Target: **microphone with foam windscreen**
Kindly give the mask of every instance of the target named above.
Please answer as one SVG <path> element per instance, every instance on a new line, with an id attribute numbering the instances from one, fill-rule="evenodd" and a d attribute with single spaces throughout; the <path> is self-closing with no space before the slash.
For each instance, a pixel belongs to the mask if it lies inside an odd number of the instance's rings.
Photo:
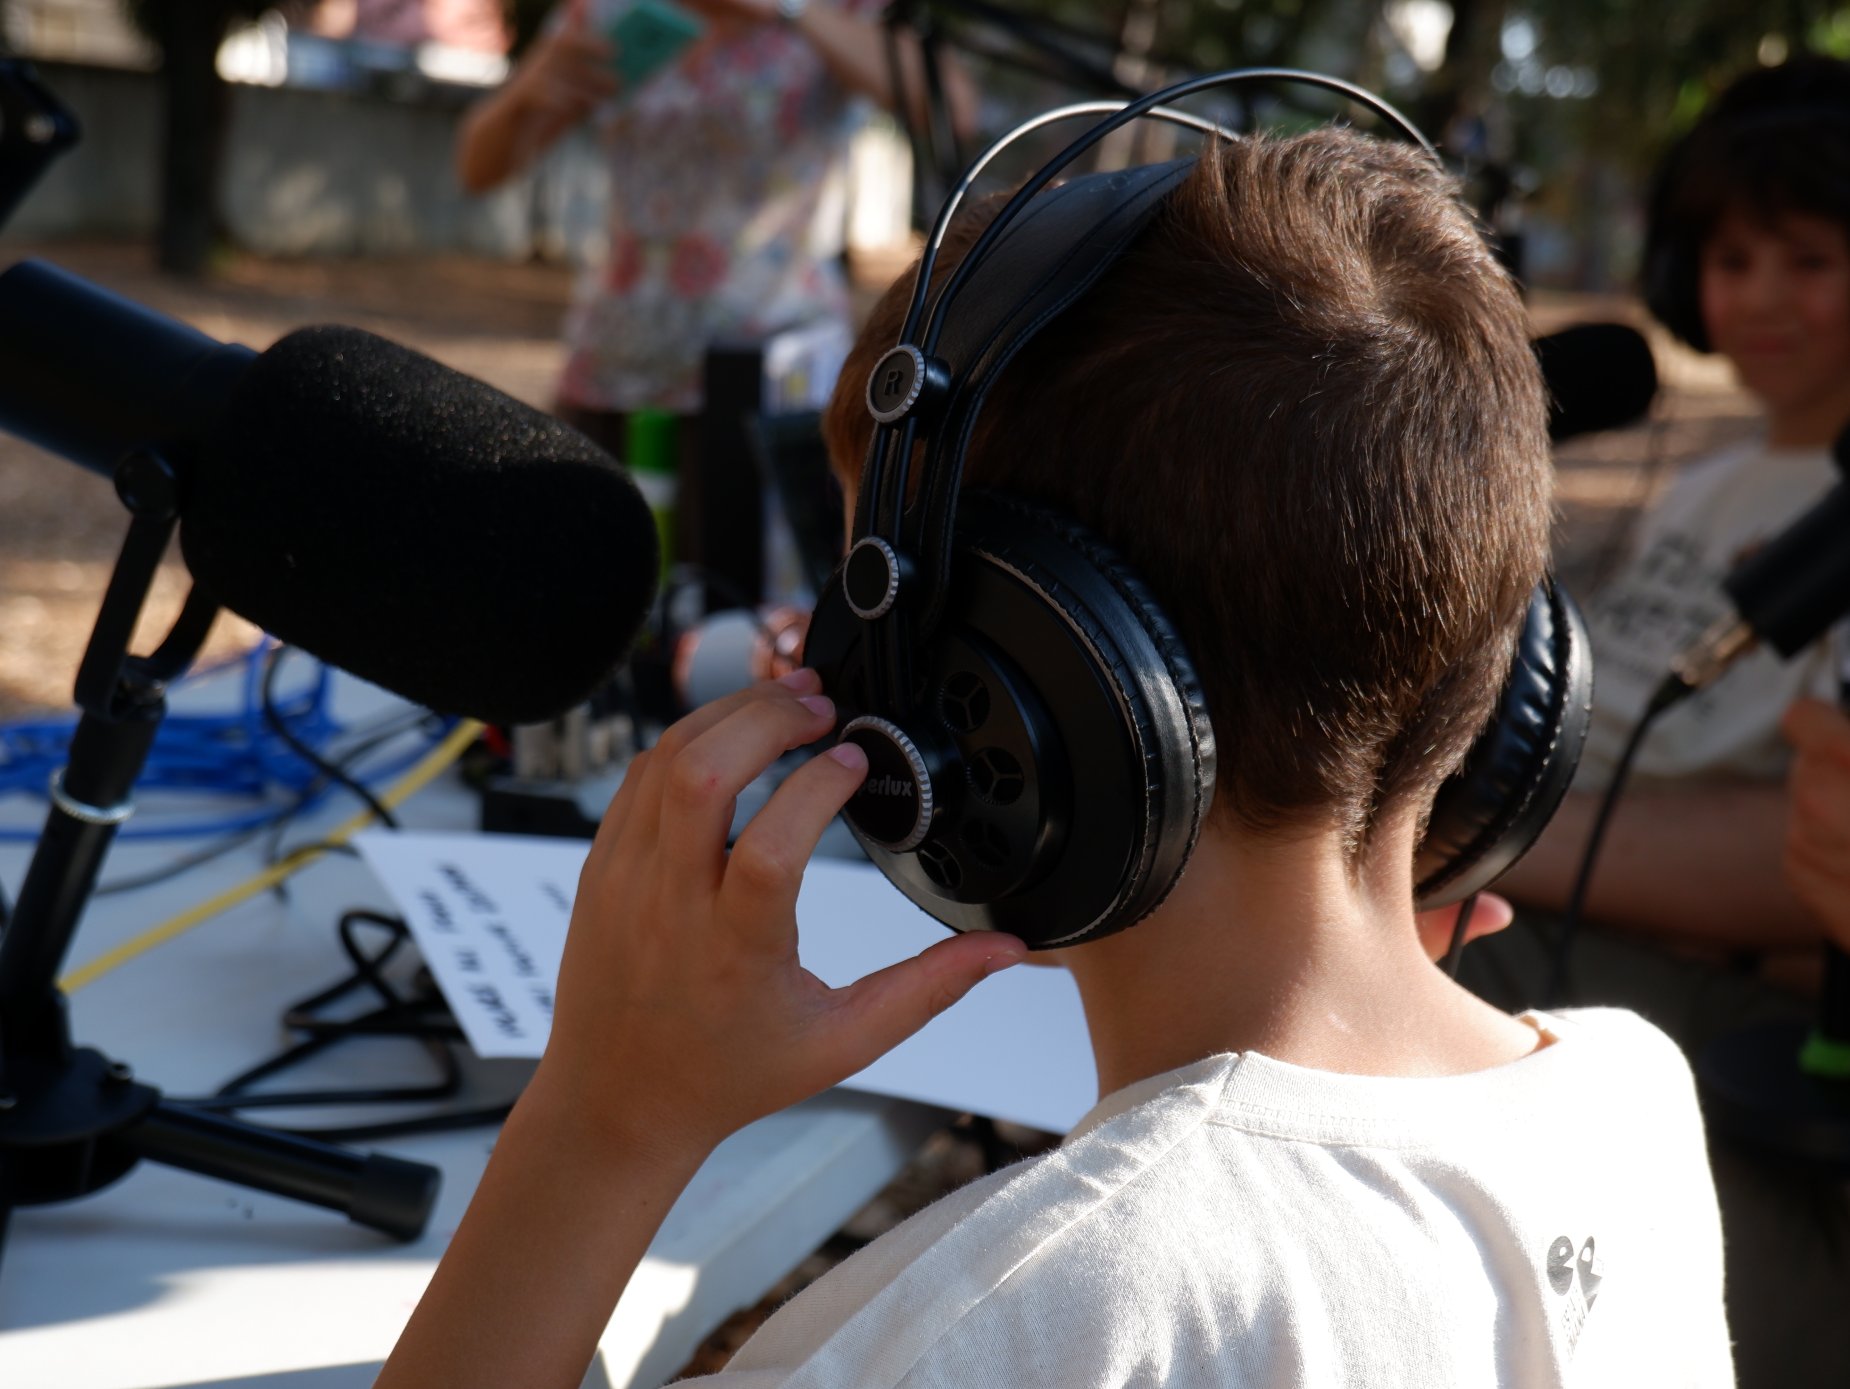
<path id="1" fill-rule="evenodd" d="M 500 723 L 539 722 L 584 701 L 619 664 L 648 610 L 658 565 L 653 516 L 615 460 L 563 423 L 416 352 L 355 328 L 315 327 L 292 332 L 262 354 L 217 340 L 43 263 L 25 262 L 0 275 L 0 427 L 108 476 L 128 453 L 151 447 L 173 466 L 181 481 L 181 552 L 198 585 L 216 601 L 289 643 L 422 705 Z"/>
<path id="2" fill-rule="evenodd" d="M 1540 365 L 1549 395 L 1549 434 L 1556 444 L 1582 434 L 1626 426 L 1646 415 L 1659 385 L 1653 354 L 1643 334 L 1620 322 L 1580 324 L 1536 339 L 1531 344 Z"/>
<path id="3" fill-rule="evenodd" d="M 1742 657 L 1762 644 L 1787 660 L 1814 642 L 1850 611 L 1850 431 L 1847 427 L 1833 445 L 1833 460 L 1846 477 L 1775 535 L 1740 561 L 1721 584 L 1735 611 L 1721 619 L 1674 659 L 1671 672 L 1652 700 L 1666 707 L 1712 684 Z"/>

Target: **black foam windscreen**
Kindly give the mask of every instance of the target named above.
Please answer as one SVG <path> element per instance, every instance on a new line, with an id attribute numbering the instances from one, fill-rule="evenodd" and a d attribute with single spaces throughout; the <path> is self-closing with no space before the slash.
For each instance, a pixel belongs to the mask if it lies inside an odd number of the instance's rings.
<path id="1" fill-rule="evenodd" d="M 372 334 L 346 327 L 313 327 L 287 335 L 251 365 L 187 471 L 181 549 L 196 581 L 225 607 L 323 659 L 432 709 L 504 723 L 541 722 L 583 701 L 618 664 L 646 615 L 659 563 L 651 513 L 617 463 L 575 430 L 461 373 Z"/>
<path id="2" fill-rule="evenodd" d="M 1644 336 L 1625 323 L 1592 323 L 1573 326 L 1531 342 L 1549 393 L 1549 435 L 1555 443 L 1583 434 L 1629 425 L 1646 415 L 1658 389 L 1658 379 L 1653 354 Z"/>

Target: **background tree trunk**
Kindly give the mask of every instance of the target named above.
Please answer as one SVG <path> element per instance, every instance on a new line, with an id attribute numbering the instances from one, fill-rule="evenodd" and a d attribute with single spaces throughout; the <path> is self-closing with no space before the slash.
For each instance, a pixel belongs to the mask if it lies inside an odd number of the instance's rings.
<path id="1" fill-rule="evenodd" d="M 227 16 L 222 6 L 199 0 L 169 0 L 153 7 L 162 51 L 165 101 L 158 259 L 161 268 L 178 276 L 198 276 L 206 270 L 221 231 L 218 191 L 230 92 L 216 69 L 216 53 L 226 30 Z"/>
<path id="2" fill-rule="evenodd" d="M 1448 127 L 1469 101 L 1482 104 L 1489 93 L 1489 75 L 1500 57 L 1502 29 L 1507 8 L 1506 0 L 1452 0 L 1453 21 L 1447 35 L 1442 64 L 1421 101 L 1416 105 L 1417 122 L 1432 141 L 1443 144 Z"/>

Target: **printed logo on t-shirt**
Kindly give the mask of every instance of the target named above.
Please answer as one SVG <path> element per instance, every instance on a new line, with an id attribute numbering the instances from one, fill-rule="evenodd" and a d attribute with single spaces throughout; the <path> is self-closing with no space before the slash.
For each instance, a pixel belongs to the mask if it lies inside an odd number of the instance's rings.
<path id="1" fill-rule="evenodd" d="M 1597 1296 L 1597 1291 L 1604 1275 L 1603 1263 L 1598 1257 L 1595 1237 L 1590 1236 L 1577 1248 L 1572 1238 L 1563 1235 L 1556 1238 L 1548 1248 L 1545 1265 L 1546 1276 L 1552 1289 L 1566 1299 L 1564 1308 L 1568 1343 L 1573 1346 Z"/>

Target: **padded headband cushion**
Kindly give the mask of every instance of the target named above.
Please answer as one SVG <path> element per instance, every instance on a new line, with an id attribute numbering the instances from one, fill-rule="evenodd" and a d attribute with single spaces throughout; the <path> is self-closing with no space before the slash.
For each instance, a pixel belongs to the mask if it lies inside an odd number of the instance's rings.
<path id="1" fill-rule="evenodd" d="M 934 352 L 957 384 L 933 438 L 916 532 L 906 538 L 932 577 L 946 573 L 952 546 L 953 519 L 969 438 L 991 384 L 1029 341 L 1092 288 L 1154 217 L 1166 196 L 1190 174 L 1198 161 L 1190 158 L 1077 178 L 1039 194 L 1011 221 L 959 291 Z M 935 607 L 924 614 L 927 627 L 937 618 Z"/>

